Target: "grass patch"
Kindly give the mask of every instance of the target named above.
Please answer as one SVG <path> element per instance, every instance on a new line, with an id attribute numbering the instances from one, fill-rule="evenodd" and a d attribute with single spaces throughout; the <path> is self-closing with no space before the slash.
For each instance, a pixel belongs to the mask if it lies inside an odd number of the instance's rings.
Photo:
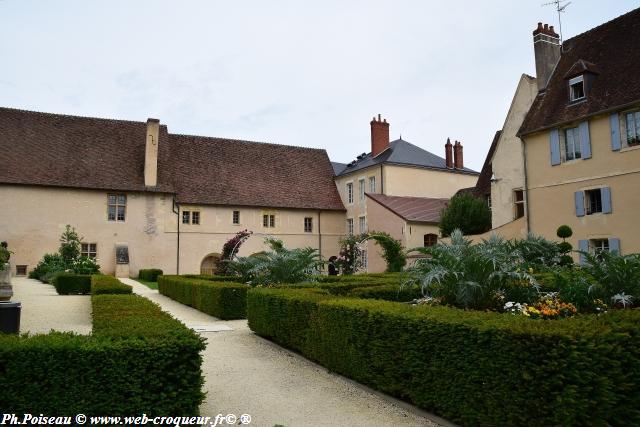
<path id="1" fill-rule="evenodd" d="M 133 279 L 149 288 L 154 290 L 158 290 L 158 284 L 159 283 L 150 281 L 139 279 L 141 278 L 135 278 L 137 279 Z"/>

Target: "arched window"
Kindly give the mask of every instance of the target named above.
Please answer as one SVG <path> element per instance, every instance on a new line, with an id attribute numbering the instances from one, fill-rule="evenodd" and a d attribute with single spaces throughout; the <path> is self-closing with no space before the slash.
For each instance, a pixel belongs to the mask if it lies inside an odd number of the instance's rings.
<path id="1" fill-rule="evenodd" d="M 426 247 L 433 246 L 437 244 L 438 237 L 436 234 L 430 233 L 424 235 L 424 246 Z"/>

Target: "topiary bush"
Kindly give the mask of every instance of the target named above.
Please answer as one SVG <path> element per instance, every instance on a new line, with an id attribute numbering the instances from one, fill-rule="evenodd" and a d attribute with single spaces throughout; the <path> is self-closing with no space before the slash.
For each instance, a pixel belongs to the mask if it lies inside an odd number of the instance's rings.
<path id="1" fill-rule="evenodd" d="M 145 281 L 153 282 L 157 282 L 157 277 L 163 274 L 163 270 L 159 269 L 140 269 L 139 272 L 138 278 Z"/>
<path id="2" fill-rule="evenodd" d="M 195 416 L 204 397 L 200 353 L 205 347 L 203 339 L 148 300 L 136 295 L 96 295 L 92 297 L 93 335 L 79 335 L 55 332 L 45 335 L 21 336 L 0 334 L 0 398 L 3 410 L 15 413 L 37 413 L 67 415 L 82 413 L 94 415 L 127 416 L 144 413 L 150 416 Z"/>
<path id="3" fill-rule="evenodd" d="M 113 276 L 99 275 L 92 275 L 91 278 L 91 295 L 110 294 L 132 294 L 132 287 L 123 283 L 119 280 Z"/>
<path id="4" fill-rule="evenodd" d="M 72 273 L 59 272 L 53 276 L 52 282 L 58 294 L 62 295 L 79 294 L 89 294 L 91 291 L 91 275 L 83 275 Z"/>
<path id="5" fill-rule="evenodd" d="M 163 275 L 158 278 L 158 289 L 161 294 L 189 306 L 223 320 L 240 319 L 246 318 L 246 297 L 249 286 L 245 284 L 228 282 L 216 282 L 208 280 L 202 280 L 192 279 L 180 276 Z"/>
<path id="6" fill-rule="evenodd" d="M 296 351 L 334 371 L 381 391 L 399 397 L 464 426 L 509 425 L 549 426 L 554 425 L 640 425 L 640 383 L 633 380 L 640 372 L 640 310 L 615 310 L 602 315 L 586 315 L 560 320 L 532 320 L 522 316 L 465 310 L 448 307 L 415 306 L 393 302 L 343 298 L 301 289 L 255 289 L 249 290 L 247 311 L 249 327 L 258 334 Z"/>

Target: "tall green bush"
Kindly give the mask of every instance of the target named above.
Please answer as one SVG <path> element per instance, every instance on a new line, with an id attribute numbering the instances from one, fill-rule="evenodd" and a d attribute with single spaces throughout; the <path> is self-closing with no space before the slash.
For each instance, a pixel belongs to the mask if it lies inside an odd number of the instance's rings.
<path id="1" fill-rule="evenodd" d="M 478 198 L 466 193 L 462 193 L 454 196 L 443 210 L 441 214 L 440 225 L 440 230 L 443 236 L 449 236 L 453 231 L 457 229 L 461 230 L 463 234 L 468 235 L 481 234 L 491 229 L 491 213 L 486 202 L 482 199 Z"/>

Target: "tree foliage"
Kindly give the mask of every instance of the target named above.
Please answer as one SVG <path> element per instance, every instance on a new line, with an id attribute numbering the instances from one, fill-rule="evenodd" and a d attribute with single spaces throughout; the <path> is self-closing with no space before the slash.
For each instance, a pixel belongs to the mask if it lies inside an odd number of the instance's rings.
<path id="1" fill-rule="evenodd" d="M 491 213 L 485 201 L 466 193 L 462 193 L 455 196 L 450 200 L 448 205 L 443 210 L 441 214 L 440 225 L 440 230 L 443 236 L 450 236 L 455 229 L 459 229 L 465 235 L 481 234 L 491 229 Z"/>

